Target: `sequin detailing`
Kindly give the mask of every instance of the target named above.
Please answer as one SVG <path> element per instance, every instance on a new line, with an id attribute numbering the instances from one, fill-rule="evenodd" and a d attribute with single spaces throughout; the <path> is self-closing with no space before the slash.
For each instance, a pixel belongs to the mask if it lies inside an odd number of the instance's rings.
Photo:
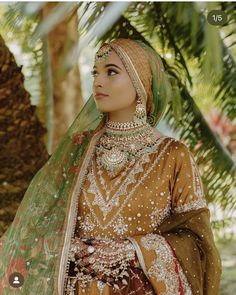
<path id="1" fill-rule="evenodd" d="M 104 283 L 100 280 L 97 281 L 97 286 L 99 290 L 100 294 L 103 294 L 104 288 L 105 290 L 106 283 Z"/>
<path id="2" fill-rule="evenodd" d="M 118 187 L 114 189 L 115 193 L 111 196 L 105 198 L 107 190 L 104 192 L 100 189 L 97 183 L 97 177 L 95 177 L 95 168 L 93 163 L 89 172 L 87 175 L 87 180 L 89 180 L 89 184 L 88 189 L 82 189 L 83 194 L 86 206 L 89 208 L 89 212 L 84 220 L 81 220 L 79 226 L 88 234 L 93 231 L 94 227 L 98 228 L 103 231 L 111 227 L 113 228 L 113 232 L 124 237 L 129 235 L 129 224 L 134 223 L 133 217 L 128 216 L 125 219 L 122 215 L 123 210 L 129 208 L 131 199 L 135 198 L 135 193 L 137 190 L 145 181 L 149 176 L 152 171 L 157 165 L 166 151 L 172 140 L 168 140 L 160 152 L 155 159 L 153 163 L 150 162 L 150 155 L 144 153 L 137 161 L 127 175 L 125 175 L 124 179 L 121 183 L 117 180 Z M 158 211 L 155 210 L 155 205 L 153 202 L 153 207 L 154 209 L 151 215 L 154 217 L 147 216 L 147 221 L 151 220 L 147 223 L 152 223 L 153 227 L 155 227 L 160 224 L 164 217 L 168 215 L 170 209 L 165 207 L 164 207 Z M 98 206 L 102 213 L 103 219 L 101 220 L 95 212 L 94 206 Z M 143 232 L 143 227 L 137 224 L 137 231 Z M 149 163 L 150 164 L 147 169 L 143 171 L 143 165 Z M 138 179 L 136 176 L 139 172 L 143 172 Z M 108 218 L 109 213 L 113 210 L 114 214 Z M 92 194 L 94 198 L 89 197 L 88 193 Z M 120 201 L 121 197 L 123 201 Z M 138 213 L 136 217 L 139 217 Z M 132 221 L 129 221 L 130 217 Z"/>
<path id="3" fill-rule="evenodd" d="M 93 201 L 92 205 L 98 205 L 102 211 L 103 213 L 104 218 L 106 218 L 107 214 L 112 210 L 114 206 L 119 206 L 119 200 L 120 196 L 127 194 L 127 189 L 128 185 L 135 183 L 136 183 L 136 180 L 135 175 L 140 172 L 143 172 L 143 164 L 148 163 L 150 160 L 148 154 L 144 154 L 140 159 L 140 160 L 136 162 L 129 174 L 122 183 L 123 184 L 119 185 L 113 197 L 107 196 L 109 197 L 104 200 L 103 195 L 98 186 L 96 183 L 96 178 L 93 165 L 92 165 L 90 173 L 88 174 L 88 178 L 91 184 L 88 191 L 89 192 L 95 195 L 94 201 Z M 107 194 L 110 192 L 106 191 L 104 192 Z"/>
<path id="4" fill-rule="evenodd" d="M 124 218 L 121 216 L 118 218 L 117 219 L 113 227 L 114 227 L 114 231 L 119 235 L 123 235 L 126 231 L 127 233 L 128 227 L 128 226 L 125 222 Z"/>
<path id="5" fill-rule="evenodd" d="M 170 204 L 163 208 L 155 208 L 150 215 L 151 220 L 152 220 L 151 226 L 154 230 L 155 229 L 161 224 L 165 217 L 166 217 L 170 214 L 171 208 Z"/>
<path id="6" fill-rule="evenodd" d="M 204 192 L 202 182 L 198 168 L 192 154 L 189 150 L 186 145 L 180 142 L 175 148 L 178 149 L 179 147 L 179 153 L 181 157 L 181 166 L 178 172 L 178 176 L 176 180 L 176 184 L 178 187 L 177 191 L 177 196 L 172 196 L 177 199 L 176 201 L 178 205 L 173 208 L 173 212 L 180 213 L 192 210 L 196 210 L 198 209 L 207 207 L 206 201 L 204 197 Z M 181 178 L 181 185 L 179 182 Z"/>
<path id="7" fill-rule="evenodd" d="M 141 243 L 143 247 L 147 250 L 151 251 L 155 251 L 156 259 L 152 263 L 151 267 L 147 271 L 149 276 L 163 282 L 165 284 L 166 290 L 157 294 L 162 295 L 175 295 L 179 294 L 179 282 L 178 275 L 175 271 L 175 262 L 176 258 L 174 257 L 170 248 L 164 237 L 156 234 L 148 234 L 141 238 Z M 188 286 L 187 280 L 182 272 L 181 276 L 184 281 L 185 286 Z M 193 293 L 187 293 L 192 294 Z"/>
<path id="8" fill-rule="evenodd" d="M 96 225 L 92 222 L 91 217 L 91 215 L 87 214 L 85 217 L 84 221 L 82 222 L 81 223 L 81 227 L 84 231 L 88 232 L 93 230 L 95 226 Z M 78 218 L 79 220 L 81 219 L 79 218 Z"/>
<path id="9" fill-rule="evenodd" d="M 160 281 L 164 282 L 163 286 L 167 285 L 165 291 L 159 294 L 164 295 L 179 294 L 178 290 L 180 277 L 184 291 L 184 295 L 193 295 L 184 273 L 172 252 L 170 246 L 161 235 L 152 234 L 163 221 L 167 217 L 171 214 L 172 210 L 180 213 L 188 210 L 195 209 L 205 205 L 204 198 L 199 198 L 201 194 L 197 194 L 194 188 L 194 182 L 193 175 L 197 175 L 192 168 L 191 163 L 188 157 L 187 148 L 178 141 L 172 138 L 166 137 L 159 141 L 155 153 L 145 153 L 122 169 L 115 176 L 110 177 L 106 170 L 98 164 L 96 152 L 90 164 L 80 199 L 80 213 L 78 219 L 78 233 L 87 238 L 94 237 L 103 239 L 106 238 L 126 238 L 130 240 L 135 247 L 141 267 L 146 277 L 152 278 L 152 282 L 156 282 Z M 156 257 L 153 262 L 147 264 L 152 267 L 147 267 L 146 260 L 146 251 L 154 251 Z M 141 238 L 150 250 L 141 248 Z M 175 270 L 176 263 L 179 268 L 179 277 Z M 104 286 L 101 282 L 98 288 L 101 292 Z M 174 183 L 174 193 L 170 188 L 172 183 Z M 175 170 L 177 166 L 184 169 L 180 171 Z M 177 206 L 172 206 L 174 201 L 178 202 Z M 177 174 L 177 180 L 171 176 Z M 136 241 L 136 237 L 140 237 L 140 240 Z"/>
<path id="10" fill-rule="evenodd" d="M 193 158 L 190 152 L 190 158 L 192 170 L 193 182 L 193 188 L 195 193 L 198 198 L 203 198 L 204 196 L 204 192 L 201 179 L 200 176 L 196 163 Z"/>
<path id="11" fill-rule="evenodd" d="M 180 213 L 192 210 L 196 210 L 202 208 L 207 207 L 207 203 L 206 203 L 205 199 L 197 199 L 197 200 L 181 205 L 180 205 L 173 210 L 174 212 L 179 213 Z"/>

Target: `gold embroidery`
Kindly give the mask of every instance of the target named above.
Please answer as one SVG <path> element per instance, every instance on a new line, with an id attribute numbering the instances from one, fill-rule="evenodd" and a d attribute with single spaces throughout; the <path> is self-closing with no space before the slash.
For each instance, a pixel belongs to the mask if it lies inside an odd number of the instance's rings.
<path id="1" fill-rule="evenodd" d="M 122 236 L 128 231 L 130 222 L 126 223 L 124 218 L 122 218 L 122 211 L 126 208 L 130 206 L 129 201 L 136 196 L 134 194 L 137 189 L 140 186 L 144 183 L 145 179 L 149 177 L 150 172 L 155 168 L 163 155 L 172 141 L 173 139 L 167 141 L 167 142 L 158 155 L 155 159 L 153 163 L 151 163 L 147 170 L 141 175 L 139 179 L 135 179 L 134 176 L 130 177 L 127 177 L 127 181 L 132 184 L 134 184 L 131 190 L 127 194 L 126 189 L 120 191 L 120 194 L 115 197 L 112 198 L 113 204 L 113 208 L 118 200 L 119 201 L 120 196 L 123 198 L 118 207 L 117 211 L 112 215 L 110 220 L 104 223 L 104 217 L 102 223 L 94 209 L 94 205 L 98 205 L 104 214 L 103 210 L 105 210 L 109 213 L 111 211 L 108 207 L 109 202 L 104 202 L 101 191 L 98 196 L 96 183 L 90 183 L 89 189 L 83 189 L 82 191 L 85 199 L 85 203 L 89 209 L 89 213 L 90 217 L 89 219 L 89 224 L 88 229 L 92 227 L 91 223 L 95 224 L 100 229 L 105 232 L 107 228 L 112 227 L 114 232 Z M 159 224 L 163 218 L 167 215 L 167 209 L 164 208 L 164 213 L 161 213 L 160 216 L 155 216 L 154 224 Z M 88 192 L 89 192 L 95 195 L 93 203 L 91 203 L 89 199 Z M 137 229 L 139 231 L 143 231 L 142 227 L 138 226 Z M 138 172 L 144 170 L 139 167 L 137 166 Z M 135 176 L 137 173 L 134 168 L 132 172 Z M 81 221 L 79 226 L 83 226 L 84 221 Z M 144 160 L 148 155 L 143 155 Z M 90 176 L 88 174 L 88 179 L 91 180 Z M 147 163 L 146 159 L 144 162 Z"/>
<path id="2" fill-rule="evenodd" d="M 203 187 L 201 179 L 198 168 L 190 152 L 190 158 L 192 170 L 193 184 L 194 191 L 197 197 L 199 198 L 203 198 L 204 194 Z"/>
<path id="3" fill-rule="evenodd" d="M 202 208 L 207 207 L 207 203 L 206 203 L 205 199 L 197 199 L 197 200 L 181 205 L 173 209 L 174 212 L 179 213 L 180 213 L 192 210 L 196 210 Z"/>
<path id="4" fill-rule="evenodd" d="M 143 247 L 147 250 L 151 251 L 155 251 L 156 255 L 156 259 L 152 262 L 152 266 L 147 270 L 148 276 L 164 282 L 166 289 L 164 292 L 158 293 L 160 295 L 174 295 L 179 294 L 179 281 L 178 276 L 175 271 L 175 263 L 176 259 L 173 255 L 169 245 L 166 241 L 165 238 L 157 234 L 148 234 L 141 238 L 141 243 Z"/>

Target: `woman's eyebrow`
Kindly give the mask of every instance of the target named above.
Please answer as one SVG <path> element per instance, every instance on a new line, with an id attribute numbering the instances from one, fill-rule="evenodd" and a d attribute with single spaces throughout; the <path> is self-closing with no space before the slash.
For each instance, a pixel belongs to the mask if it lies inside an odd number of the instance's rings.
<path id="1" fill-rule="evenodd" d="M 120 67 L 114 64 L 107 64 L 103 67 L 105 68 L 111 66 L 113 66 L 119 68 L 121 71 L 122 69 Z M 97 68 L 95 65 L 93 68 Z"/>

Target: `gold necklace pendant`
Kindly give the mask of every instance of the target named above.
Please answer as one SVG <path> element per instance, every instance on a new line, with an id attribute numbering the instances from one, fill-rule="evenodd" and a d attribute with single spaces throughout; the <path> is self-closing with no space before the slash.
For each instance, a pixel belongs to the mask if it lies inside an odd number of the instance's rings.
<path id="1" fill-rule="evenodd" d="M 109 170 L 112 171 L 113 171 L 124 166 L 127 161 L 127 156 L 125 152 L 120 150 L 118 147 L 115 146 L 110 149 L 112 150 L 105 151 L 101 157 L 101 161 L 104 167 Z"/>
<path id="2" fill-rule="evenodd" d="M 154 150 L 156 141 L 158 137 L 154 130 L 151 126 L 146 125 L 131 131 L 127 129 L 125 130 L 116 130 L 111 129 L 107 126 L 104 133 L 101 137 L 96 147 L 98 158 L 97 160 L 103 168 L 105 168 L 110 176 L 116 176 L 117 172 L 130 162 L 132 160 L 136 161 L 143 153 L 148 153 Z"/>

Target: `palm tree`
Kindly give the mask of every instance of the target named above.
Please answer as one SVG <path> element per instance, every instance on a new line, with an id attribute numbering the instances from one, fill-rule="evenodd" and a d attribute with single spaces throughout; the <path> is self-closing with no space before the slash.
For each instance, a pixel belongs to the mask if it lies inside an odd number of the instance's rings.
<path id="1" fill-rule="evenodd" d="M 0 122 L 1 126 L 0 137 L 0 180 L 2 185 L 0 187 L 0 236 L 5 232 L 10 222 L 14 219 L 15 213 L 28 186 L 35 173 L 42 167 L 49 157 L 44 141 L 44 136 L 46 129 L 39 120 L 36 114 L 36 107 L 31 105 L 30 96 L 24 87 L 24 77 L 21 71 L 22 67 L 16 64 L 14 57 L 7 47 L 2 37 L 0 36 Z"/>

